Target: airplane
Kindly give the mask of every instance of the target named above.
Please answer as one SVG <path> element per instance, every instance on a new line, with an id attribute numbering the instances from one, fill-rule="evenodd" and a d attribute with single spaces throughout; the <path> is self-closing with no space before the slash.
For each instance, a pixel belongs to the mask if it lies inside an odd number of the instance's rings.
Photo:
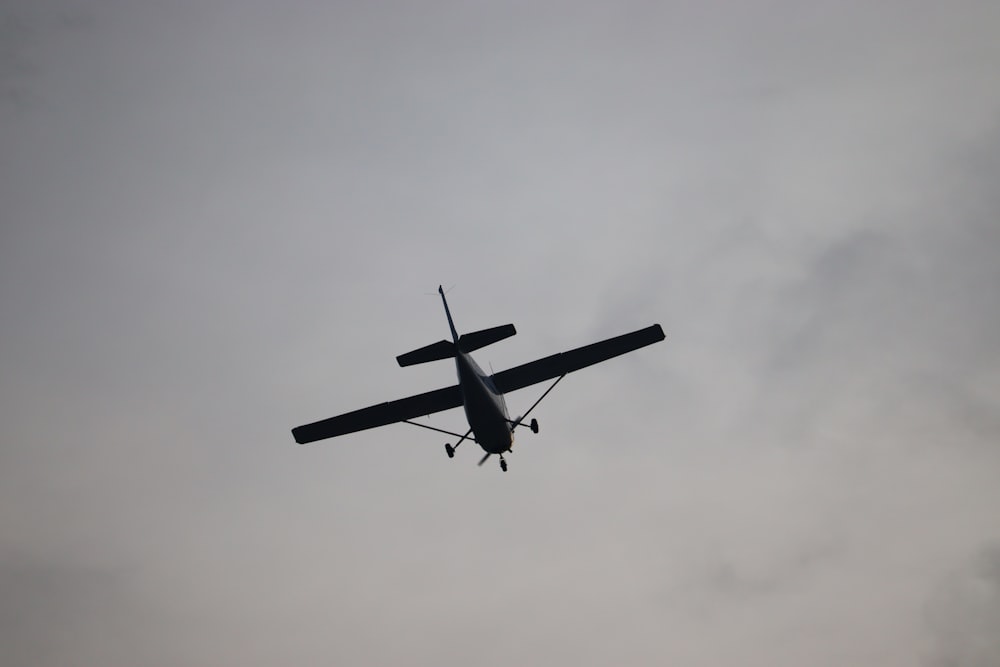
<path id="1" fill-rule="evenodd" d="M 455 360 L 458 384 L 405 398 L 375 405 L 293 428 L 292 433 L 296 443 L 304 444 L 395 423 L 404 423 L 439 432 L 459 438 L 455 445 L 445 444 L 446 455 L 452 459 L 459 445 L 468 440 L 477 443 L 486 452 L 477 465 L 481 466 L 493 455 L 498 455 L 502 472 L 508 471 L 504 454 L 511 451 L 516 427 L 527 425 L 533 433 L 538 433 L 538 421 L 533 418 L 526 425 L 524 420 L 558 383 L 569 373 L 664 340 L 666 335 L 658 324 L 530 362 L 496 373 L 486 374 L 471 357 L 471 352 L 517 334 L 514 325 L 508 324 L 461 335 L 457 333 L 443 289 L 439 284 L 438 292 L 443 303 L 452 339 L 440 341 L 398 356 L 396 361 L 402 367 L 451 358 Z M 525 413 L 513 420 L 509 417 L 504 394 L 552 379 L 557 378 Z M 414 418 L 448 410 L 463 405 L 469 428 L 464 435 L 413 421 Z"/>

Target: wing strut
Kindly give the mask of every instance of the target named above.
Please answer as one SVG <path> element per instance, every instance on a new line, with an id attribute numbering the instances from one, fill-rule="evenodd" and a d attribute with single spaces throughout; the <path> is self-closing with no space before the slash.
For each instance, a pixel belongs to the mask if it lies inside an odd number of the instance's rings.
<path id="1" fill-rule="evenodd" d="M 461 434 L 420 423 L 410 420 L 401 420 L 401 423 L 403 423 L 419 427 L 453 436 L 470 440 L 474 442 L 479 442 L 472 438 L 466 437 Z"/>
<path id="2" fill-rule="evenodd" d="M 546 390 L 531 406 L 525 413 L 512 423 L 512 430 L 523 423 L 523 421 L 533 410 L 566 375 L 564 374 L 558 377 L 553 384 L 549 386 Z M 537 424 L 531 427 L 533 431 L 537 432 Z"/>

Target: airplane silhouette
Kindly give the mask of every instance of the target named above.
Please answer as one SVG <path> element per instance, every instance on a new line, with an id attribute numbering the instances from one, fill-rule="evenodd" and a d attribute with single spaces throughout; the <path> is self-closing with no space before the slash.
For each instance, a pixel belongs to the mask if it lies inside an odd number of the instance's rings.
<path id="1" fill-rule="evenodd" d="M 513 323 L 461 335 L 457 333 L 443 289 L 439 286 L 438 291 L 442 299 L 452 337 L 451 341 L 443 340 L 398 356 L 397 361 L 401 367 L 450 358 L 455 358 L 458 384 L 440 389 L 364 408 L 294 428 L 292 433 L 296 443 L 303 444 L 385 425 L 401 422 L 447 434 L 459 438 L 455 445 L 445 444 L 446 454 L 452 459 L 460 443 L 471 439 L 486 452 L 479 462 L 481 467 L 491 455 L 499 455 L 501 470 L 508 470 L 504 454 L 511 451 L 516 427 L 525 425 L 524 420 L 566 374 L 664 340 L 665 334 L 659 324 L 536 360 L 493 374 L 486 374 L 471 357 L 471 352 L 514 335 L 516 331 Z M 548 380 L 557 378 L 524 414 L 513 420 L 509 416 L 503 394 Z M 470 429 L 464 435 L 412 421 L 413 418 L 452 409 L 463 405 Z M 538 420 L 532 419 L 527 425 L 534 434 L 538 432 Z"/>

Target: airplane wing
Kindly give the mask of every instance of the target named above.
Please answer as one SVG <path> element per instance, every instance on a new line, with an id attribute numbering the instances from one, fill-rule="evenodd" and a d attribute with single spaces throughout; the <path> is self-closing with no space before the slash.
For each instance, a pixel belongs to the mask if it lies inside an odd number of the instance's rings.
<path id="1" fill-rule="evenodd" d="M 492 378 L 496 388 L 501 394 L 519 389 L 593 365 L 665 339 L 665 335 L 659 323 L 646 328 L 571 350 L 546 357 L 494 374 Z"/>
<path id="2" fill-rule="evenodd" d="M 292 434 L 297 443 L 304 444 L 319 440 L 385 425 L 462 406 L 463 402 L 458 385 L 452 386 L 360 409 L 344 414 L 294 428 Z"/>

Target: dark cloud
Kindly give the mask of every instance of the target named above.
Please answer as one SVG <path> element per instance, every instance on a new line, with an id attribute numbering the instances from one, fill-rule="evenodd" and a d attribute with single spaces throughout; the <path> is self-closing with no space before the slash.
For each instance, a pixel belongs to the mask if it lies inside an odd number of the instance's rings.
<path id="1" fill-rule="evenodd" d="M 12 112 L 21 115 L 44 108 L 44 101 L 36 95 L 36 81 L 47 74 L 53 45 L 63 41 L 72 34 L 89 32 L 93 24 L 93 15 L 89 9 L 71 2 L 8 2 L 0 11 L 0 99 L 3 105 L 2 113 Z"/>
<path id="2" fill-rule="evenodd" d="M 35 39 L 36 27 L 23 13 L 12 7 L 8 7 L 0 13 L 0 97 L 6 107 L 13 108 L 23 108 L 27 103 L 29 83 L 36 72 L 36 67 L 32 62 L 29 54 L 31 46 Z"/>

